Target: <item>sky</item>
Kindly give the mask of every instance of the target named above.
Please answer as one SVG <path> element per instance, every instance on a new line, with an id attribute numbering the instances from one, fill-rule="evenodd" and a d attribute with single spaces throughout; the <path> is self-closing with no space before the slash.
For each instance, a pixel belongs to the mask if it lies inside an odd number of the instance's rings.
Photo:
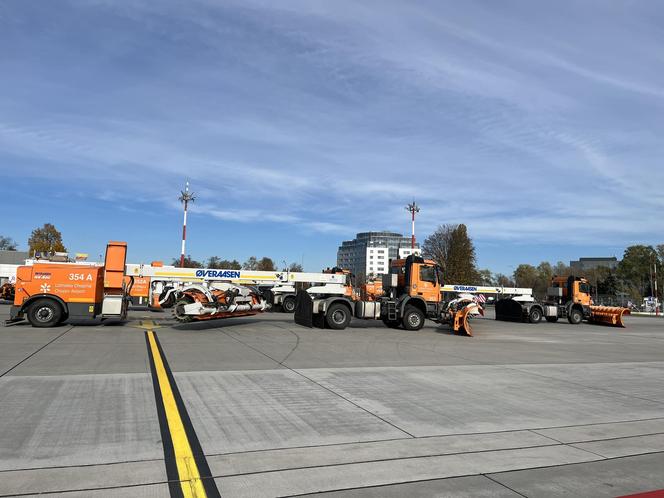
<path id="1" fill-rule="evenodd" d="M 410 220 L 404 206 L 414 199 L 421 207 L 415 232 L 420 242 L 441 223 L 465 223 L 476 246 L 479 267 L 510 274 L 518 264 L 575 259 L 582 256 L 621 256 L 626 245 L 664 243 L 664 139 L 664 3 L 645 1 L 404 1 L 130 0 L 4 0 L 0 5 L 0 234 L 13 237 L 24 250 L 31 230 L 47 221 L 57 225 L 70 252 L 88 252 L 95 260 L 110 239 L 128 241 L 130 262 L 167 261 L 179 256 L 183 210 L 177 198 L 187 179 L 196 195 L 189 214 L 187 251 L 195 260 L 215 256 L 243 261 L 252 255 L 303 264 L 311 272 L 335 264 L 337 246 L 360 231 L 389 229 L 409 234 Z"/>

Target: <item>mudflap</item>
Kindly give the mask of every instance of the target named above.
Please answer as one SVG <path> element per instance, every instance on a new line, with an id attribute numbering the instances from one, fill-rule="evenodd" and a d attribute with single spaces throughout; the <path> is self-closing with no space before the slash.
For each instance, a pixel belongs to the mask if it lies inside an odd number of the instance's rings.
<path id="1" fill-rule="evenodd" d="M 313 299 L 307 291 L 299 290 L 296 295 L 296 305 L 294 315 L 294 320 L 296 324 L 311 328 L 314 326 L 313 307 Z"/>
<path id="2" fill-rule="evenodd" d="M 497 300 L 495 306 L 495 320 L 508 321 L 523 322 L 524 320 L 522 305 L 518 302 L 509 298 Z"/>

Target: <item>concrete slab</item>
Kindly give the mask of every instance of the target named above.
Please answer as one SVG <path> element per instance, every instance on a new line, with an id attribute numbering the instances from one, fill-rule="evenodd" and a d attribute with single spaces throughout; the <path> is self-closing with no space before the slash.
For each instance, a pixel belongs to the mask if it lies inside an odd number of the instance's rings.
<path id="1" fill-rule="evenodd" d="M 596 460 L 597 456 L 583 451 L 565 446 L 551 446 L 546 447 L 512 450 L 505 450 L 444 456 L 406 459 L 281 471 L 226 477 L 215 479 L 223 496 L 245 497 L 262 497 L 285 496 L 343 489 L 400 483 L 413 481 L 472 475 L 516 469 L 584 462 Z"/>
<path id="2" fill-rule="evenodd" d="M 662 404 L 634 398 L 620 394 L 615 394 L 500 366 L 456 366 L 446 367 L 320 369 L 300 370 L 303 374 L 412 434 L 418 436 L 471 433 L 574 425 L 582 421 L 588 423 L 609 422 L 659 417 L 662 413 Z M 559 366 L 560 371 L 568 366 Z"/>
<path id="3" fill-rule="evenodd" d="M 650 420 L 644 420 L 613 423 L 581 425 L 570 427 L 563 427 L 544 429 L 537 429 L 537 433 L 554 439 L 563 443 L 571 443 L 615 438 L 664 433 L 664 418 L 657 418 Z"/>
<path id="4" fill-rule="evenodd" d="M 576 443 L 572 446 L 609 458 L 619 457 L 649 453 L 664 452 L 664 434 L 657 434 L 655 435 L 648 435 L 589 442 L 580 443 Z"/>
<path id="5" fill-rule="evenodd" d="M 293 448 L 208 456 L 208 462 L 214 476 L 226 476 L 240 474 L 266 472 L 277 470 L 327 466 L 352 463 L 476 452 L 553 445 L 557 443 L 529 431 L 517 431 L 513 432 L 421 438 L 411 438 L 372 442 Z"/>
<path id="6" fill-rule="evenodd" d="M 84 326 L 78 325 L 54 342 L 10 372 L 8 375 L 16 376 L 97 374 L 114 373 L 145 373 L 149 371 L 144 335 L 144 330 L 120 325 L 94 325 Z M 27 333 L 32 333 L 32 328 L 21 325 Z M 57 327 L 54 331 L 63 330 Z"/>
<path id="7" fill-rule="evenodd" d="M 51 494 L 48 495 L 49 498 L 171 498 L 167 484 L 157 484 L 155 485 L 150 485 L 110 488 L 99 490 L 76 491 Z"/>
<path id="8" fill-rule="evenodd" d="M 404 433 L 288 369 L 278 370 L 234 372 L 182 372 L 174 374 L 182 396 L 204 451 L 208 454 L 279 448 L 295 446 L 341 443 L 407 437 Z"/>
<path id="9" fill-rule="evenodd" d="M 533 498 L 544 498 L 565 496 L 595 498 L 606 498 L 655 490 L 664 489 L 664 452 L 650 455 L 631 457 L 558 467 L 493 474 L 488 476 L 525 496 Z"/>
<path id="10" fill-rule="evenodd" d="M 19 494 L 26 494 L 51 493 L 60 491 L 87 490 L 91 492 L 96 489 L 116 487 L 120 482 L 125 486 L 136 486 L 164 482 L 166 479 L 164 462 L 160 459 L 151 461 L 137 461 L 122 463 L 66 467 L 44 468 L 25 470 L 4 471 L 0 472 L 0 496 Z"/>
<path id="11" fill-rule="evenodd" d="M 522 496 L 484 476 L 466 477 L 442 479 L 366 488 L 359 488 L 351 490 L 317 493 L 313 495 L 300 495 L 307 498 L 321 497 L 330 498 L 401 498 L 405 497 L 414 498 L 512 498 Z"/>
<path id="12" fill-rule="evenodd" d="M 664 405 L 664 362 L 625 362 L 618 365 L 611 363 L 601 363 L 577 365 L 570 365 L 563 369 L 557 366 L 540 365 L 536 366 L 515 366 L 518 370 L 596 388 L 660 402 Z"/>
<path id="13" fill-rule="evenodd" d="M 70 465 L 79 465 L 163 458 L 160 436 L 151 378 L 145 374 L 30 377 L 5 377 L 0 380 L 0 419 L 2 426 L 0 433 L 0 470 Z"/>

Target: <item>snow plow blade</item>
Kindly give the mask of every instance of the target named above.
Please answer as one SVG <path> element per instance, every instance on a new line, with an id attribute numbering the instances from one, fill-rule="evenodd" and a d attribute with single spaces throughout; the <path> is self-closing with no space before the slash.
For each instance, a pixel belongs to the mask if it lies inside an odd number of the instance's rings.
<path id="1" fill-rule="evenodd" d="M 588 322 L 604 325 L 624 328 L 623 315 L 630 314 L 629 308 L 602 306 L 590 306 L 591 314 Z"/>
<path id="2" fill-rule="evenodd" d="M 305 291 L 300 290 L 296 295 L 296 305 L 294 315 L 294 320 L 296 324 L 311 328 L 313 327 L 313 300 L 310 295 L 310 294 Z"/>
<path id="3" fill-rule="evenodd" d="M 452 332 L 472 337 L 473 335 L 469 319 L 471 315 L 476 314 L 484 315 L 484 310 L 475 303 L 470 303 L 457 311 L 452 311 L 450 319 L 450 327 Z"/>

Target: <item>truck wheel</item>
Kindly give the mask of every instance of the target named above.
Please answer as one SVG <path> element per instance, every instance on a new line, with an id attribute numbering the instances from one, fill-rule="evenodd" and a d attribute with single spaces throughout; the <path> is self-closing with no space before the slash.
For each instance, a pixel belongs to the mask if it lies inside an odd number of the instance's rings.
<path id="1" fill-rule="evenodd" d="M 39 299 L 31 304 L 27 313 L 27 317 L 30 324 L 34 327 L 42 328 L 53 327 L 61 321 L 63 314 L 62 308 L 59 303 L 52 299 Z"/>
<path id="2" fill-rule="evenodd" d="M 172 314 L 174 319 L 181 323 L 187 323 L 193 321 L 193 315 L 186 315 L 184 311 L 184 305 L 192 304 L 193 300 L 189 296 L 175 302 L 173 307 Z"/>
<path id="3" fill-rule="evenodd" d="M 535 324 L 540 322 L 542 318 L 542 313 L 540 309 L 536 307 L 532 307 L 530 311 L 529 316 L 529 322 Z"/>
<path id="4" fill-rule="evenodd" d="M 351 320 L 350 310 L 344 305 L 340 303 L 334 303 L 328 309 L 326 315 L 326 322 L 329 328 L 337 330 L 345 329 L 349 324 Z"/>
<path id="5" fill-rule="evenodd" d="M 425 317 L 421 310 L 413 306 L 409 305 L 406 306 L 402 322 L 405 329 L 413 331 L 420 330 L 424 325 Z"/>
<path id="6" fill-rule="evenodd" d="M 381 320 L 386 327 L 395 329 L 399 328 L 401 324 L 399 320 L 389 320 L 386 318 L 382 318 Z"/>
<path id="7" fill-rule="evenodd" d="M 294 297 L 289 296 L 284 299 L 284 300 L 282 304 L 282 308 L 283 312 L 288 313 L 294 313 L 296 305 L 296 301 Z"/>
<path id="8" fill-rule="evenodd" d="M 580 324 L 583 318 L 583 315 L 581 311 L 577 309 L 571 309 L 568 315 L 568 320 L 570 324 L 574 324 L 575 325 Z"/>
<path id="9" fill-rule="evenodd" d="M 545 318 L 547 322 L 552 323 L 554 323 L 558 321 L 558 317 L 556 316 L 549 316 Z"/>

